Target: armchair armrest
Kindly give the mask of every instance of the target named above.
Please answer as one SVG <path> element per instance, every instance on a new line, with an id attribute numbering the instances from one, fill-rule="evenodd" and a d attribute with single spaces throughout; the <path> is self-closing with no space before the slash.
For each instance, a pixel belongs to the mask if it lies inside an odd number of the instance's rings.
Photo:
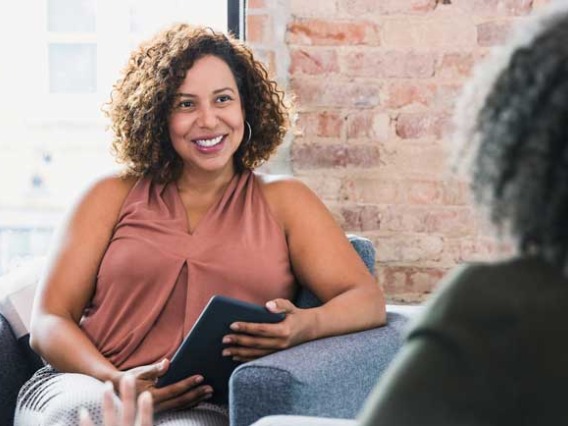
<path id="1" fill-rule="evenodd" d="M 229 385 L 231 426 L 247 426 L 264 416 L 276 414 L 288 414 L 344 418 L 354 418 L 379 377 L 386 368 L 402 344 L 405 326 L 408 320 L 406 315 L 395 312 L 387 312 L 387 325 L 366 331 L 327 338 L 306 343 L 239 366 L 231 377 Z"/>
<path id="2" fill-rule="evenodd" d="M 5 425 L 9 425 L 13 424 L 14 411 L 19 390 L 32 373 L 30 370 L 26 355 L 22 349 L 13 332 L 7 320 L 0 314 L 0 364 L 2 367 L 0 369 L 0 424 Z"/>

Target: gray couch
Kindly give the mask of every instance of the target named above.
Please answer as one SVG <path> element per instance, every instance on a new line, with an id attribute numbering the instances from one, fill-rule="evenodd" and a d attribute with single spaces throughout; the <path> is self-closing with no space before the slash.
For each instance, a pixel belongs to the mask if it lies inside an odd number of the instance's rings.
<path id="1" fill-rule="evenodd" d="M 262 417 L 275 414 L 285 414 L 345 418 L 354 418 L 374 385 L 399 349 L 409 316 L 403 307 L 387 306 L 387 325 L 376 329 L 313 341 L 242 365 L 236 369 L 231 377 L 229 387 L 230 426 L 248 426 Z M 0 408 L 0 425 L 12 425 L 16 397 L 19 389 L 42 363 L 29 347 L 27 337 L 17 340 L 5 318 L 0 315 Z M 349 236 L 351 242 L 371 272 L 374 272 L 375 249 L 369 240 L 356 236 Z M 302 289 L 295 303 L 301 307 L 319 306 L 319 302 L 309 291 Z"/>

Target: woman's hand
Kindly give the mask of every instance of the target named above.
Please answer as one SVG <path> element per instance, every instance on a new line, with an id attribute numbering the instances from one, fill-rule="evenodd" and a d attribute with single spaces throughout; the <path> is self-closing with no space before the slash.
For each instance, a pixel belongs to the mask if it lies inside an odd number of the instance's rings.
<path id="1" fill-rule="evenodd" d="M 115 397 L 113 390 L 113 386 L 111 382 L 106 382 L 107 387 L 104 392 L 102 408 L 103 414 L 103 426 L 152 426 L 153 420 L 152 395 L 146 391 L 142 393 L 136 398 L 135 380 L 133 376 L 125 375 L 120 381 L 120 398 L 119 413 L 117 414 L 114 401 Z M 83 407 L 80 412 L 80 426 L 95 426 L 87 410 Z"/>
<path id="2" fill-rule="evenodd" d="M 235 333 L 224 336 L 223 343 L 230 345 L 222 351 L 224 356 L 231 356 L 234 360 L 243 362 L 250 361 L 277 351 L 291 347 L 312 339 L 313 329 L 315 322 L 315 311 L 311 309 L 299 309 L 290 301 L 286 299 L 276 299 L 266 303 L 266 308 L 270 311 L 276 313 L 286 313 L 286 318 L 277 324 L 265 323 L 256 323 L 234 322 L 230 327 Z"/>
<path id="3" fill-rule="evenodd" d="M 154 387 L 158 378 L 165 374 L 169 367 L 169 361 L 165 359 L 160 362 L 155 364 L 137 367 L 120 373 L 118 377 L 114 380 L 114 386 L 118 389 L 118 385 L 123 375 L 130 375 L 134 377 L 136 394 L 140 394 L 146 390 L 151 394 L 156 412 L 172 409 L 190 408 L 211 397 L 213 390 L 210 386 L 199 385 L 203 382 L 203 377 L 198 375 L 192 376 L 170 385 L 159 388 Z"/>

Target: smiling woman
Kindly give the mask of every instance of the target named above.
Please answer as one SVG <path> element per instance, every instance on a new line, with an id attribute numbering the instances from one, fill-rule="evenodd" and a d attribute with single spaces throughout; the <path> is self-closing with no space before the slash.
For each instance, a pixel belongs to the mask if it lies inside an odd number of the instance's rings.
<path id="1" fill-rule="evenodd" d="M 113 383 L 116 389 L 123 376 L 134 375 L 136 392 L 150 391 L 156 412 L 156 425 L 173 425 L 179 420 L 195 425 L 228 425 L 226 405 L 206 403 L 215 391 L 200 374 L 160 388 L 153 385 L 168 369 L 170 359 L 213 295 L 223 295 L 266 306 L 269 311 L 286 314 L 279 324 L 236 323 L 227 333 L 222 354 L 240 362 L 252 360 L 314 339 L 372 328 L 385 322 L 383 293 L 325 206 L 303 183 L 289 177 L 264 175 L 253 170 L 281 145 L 288 125 L 288 107 L 283 93 L 243 42 L 214 30 L 182 23 L 170 26 L 134 50 L 106 108 L 112 124 L 114 150 L 125 165 L 122 174 L 101 179 L 81 198 L 66 224 L 60 244 L 39 291 L 32 316 L 31 345 L 49 364 L 29 380 L 19 395 L 15 425 L 77 422 L 78 407 L 84 405 L 98 418 L 105 380 Z M 299 286 L 306 286 L 324 305 L 300 310 L 293 301 Z"/>

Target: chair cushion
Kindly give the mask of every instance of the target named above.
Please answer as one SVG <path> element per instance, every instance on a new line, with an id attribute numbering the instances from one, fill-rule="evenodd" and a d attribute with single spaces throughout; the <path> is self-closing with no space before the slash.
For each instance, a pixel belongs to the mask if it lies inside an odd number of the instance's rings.
<path id="1" fill-rule="evenodd" d="M 31 312 L 35 291 L 40 277 L 45 264 L 45 258 L 38 257 L 24 263 L 6 274 L 0 276 L 0 313 L 9 323 L 16 338 L 19 339 L 29 334 Z"/>

